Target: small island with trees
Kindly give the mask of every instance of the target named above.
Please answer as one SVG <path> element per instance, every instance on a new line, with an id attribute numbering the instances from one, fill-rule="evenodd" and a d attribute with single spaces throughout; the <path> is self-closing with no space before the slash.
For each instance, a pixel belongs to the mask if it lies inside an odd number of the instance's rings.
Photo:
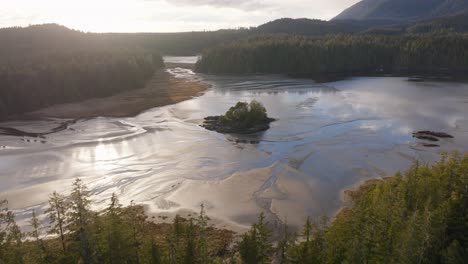
<path id="1" fill-rule="evenodd" d="M 210 116 L 205 118 L 202 127 L 212 131 L 215 131 L 221 133 L 246 134 L 252 134 L 268 130 L 271 122 L 276 120 L 268 117 L 265 107 L 257 101 L 253 100 L 251 103 L 243 102 L 239 102 L 228 110 L 225 115 L 219 116 Z"/>

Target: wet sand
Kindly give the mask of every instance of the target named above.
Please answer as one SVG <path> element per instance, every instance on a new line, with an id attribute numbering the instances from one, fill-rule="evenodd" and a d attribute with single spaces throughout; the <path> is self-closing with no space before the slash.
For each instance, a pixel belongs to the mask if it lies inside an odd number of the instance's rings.
<path id="1" fill-rule="evenodd" d="M 322 208 L 326 203 L 321 204 L 317 202 L 322 194 L 320 188 L 303 173 L 286 164 L 280 162 L 276 162 L 270 166 L 243 172 L 238 172 L 225 179 L 212 181 L 188 180 L 183 181 L 177 189 L 168 195 L 159 198 L 177 205 L 183 205 L 186 209 L 196 211 L 202 203 L 208 212 L 226 225 L 221 227 L 240 232 L 247 230 L 257 219 L 259 212 L 264 212 L 267 219 L 274 227 L 279 227 L 286 221 L 293 227 L 300 227 L 309 214 L 318 215 L 326 215 L 326 211 Z M 196 194 L 192 190 L 197 190 Z"/>
<path id="2" fill-rule="evenodd" d="M 25 114 L 26 119 L 56 118 L 79 119 L 86 119 L 98 117 L 130 117 L 135 116 L 148 109 L 169 105 L 184 101 L 192 98 L 198 95 L 209 87 L 207 84 L 198 81 L 181 79 L 176 78 L 167 72 L 160 72 L 155 74 L 154 78 L 148 82 L 145 88 L 129 91 L 112 96 L 103 98 L 96 98 L 74 103 L 56 105 Z"/>
<path id="3" fill-rule="evenodd" d="M 414 83 L 402 78 L 357 78 L 333 83 L 319 84 L 307 79 L 292 79 L 281 76 L 213 76 L 199 75 L 180 66 L 166 70 L 177 79 L 195 82 L 202 80 L 212 85 L 203 95 L 180 103 L 150 109 L 137 116 L 128 118 L 100 118 L 78 120 L 66 130 L 46 135 L 43 143 L 27 138 L 0 136 L 0 199 L 7 198 L 21 225 L 26 226 L 32 210 L 44 211 L 49 193 L 56 191 L 67 194 L 74 178 L 81 177 L 90 189 L 96 211 L 105 208 L 113 192 L 118 194 L 122 203 L 127 206 L 131 201 L 144 205 L 151 217 L 167 216 L 166 223 L 176 213 L 186 216 L 199 211 L 201 202 L 216 226 L 241 232 L 254 222 L 260 212 L 265 212 L 270 223 L 275 224 L 287 220 L 294 230 L 300 229 L 306 217 L 333 216 L 346 204 L 345 191 L 358 186 L 370 179 L 380 179 L 406 169 L 415 161 L 430 162 L 438 160 L 440 153 L 455 150 L 468 151 L 467 84 L 430 82 Z M 257 135 L 225 135 L 200 128 L 204 117 L 223 113 L 238 101 L 250 101 L 254 99 L 263 103 L 271 116 L 278 118 L 269 130 Z M 0 125 L 32 132 L 48 131 L 64 120 L 19 120 Z M 424 148 L 425 141 L 413 137 L 413 132 L 425 130 L 445 132 L 455 137 L 441 139 L 437 148 Z"/>

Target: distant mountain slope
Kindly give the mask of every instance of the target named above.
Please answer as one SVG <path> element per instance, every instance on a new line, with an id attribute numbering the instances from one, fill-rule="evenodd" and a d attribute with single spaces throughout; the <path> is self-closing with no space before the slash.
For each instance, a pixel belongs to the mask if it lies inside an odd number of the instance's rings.
<path id="1" fill-rule="evenodd" d="M 368 27 L 364 23 L 356 21 L 350 23 L 343 21 L 326 21 L 314 19 L 301 19 L 281 18 L 261 25 L 253 29 L 253 33 L 262 34 L 285 34 L 308 35 L 320 35 L 344 33 L 350 33 L 360 31 L 365 29 Z"/>
<path id="2" fill-rule="evenodd" d="M 413 22 L 404 24 L 384 26 L 373 26 L 359 33 L 363 34 L 380 35 L 399 35 L 403 34 L 438 33 L 453 33 L 457 32 L 460 33 L 464 32 L 468 32 L 468 11 L 464 11 L 456 14 Z"/>
<path id="3" fill-rule="evenodd" d="M 453 14 L 464 10 L 468 9 L 468 0 L 364 0 L 347 9 L 333 19 L 334 21 L 339 20 L 387 20 L 397 22 L 404 22 L 431 18 Z"/>
<path id="4" fill-rule="evenodd" d="M 271 34 L 297 35 L 308 36 L 319 36 L 339 34 L 353 34 L 357 33 L 361 34 L 384 35 L 399 35 L 409 33 L 436 33 L 459 32 L 468 32 L 468 10 L 449 15 L 413 21 L 397 23 L 387 20 L 337 20 L 327 21 L 312 19 L 299 19 L 283 18 L 266 23 L 255 28 L 251 28 L 248 32 L 248 36 Z"/>
<path id="5" fill-rule="evenodd" d="M 468 32 L 468 10 L 463 12 L 448 16 L 440 17 L 430 20 L 426 20 L 417 22 L 411 25 L 407 29 L 407 33 L 419 33 L 442 32 Z"/>

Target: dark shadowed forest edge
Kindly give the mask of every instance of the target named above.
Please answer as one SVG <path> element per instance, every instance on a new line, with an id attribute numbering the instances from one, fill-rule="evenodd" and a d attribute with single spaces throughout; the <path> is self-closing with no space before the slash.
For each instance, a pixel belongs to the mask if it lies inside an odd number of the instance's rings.
<path id="1" fill-rule="evenodd" d="M 415 74 L 429 76 L 446 76 L 465 77 L 468 72 L 468 38 L 466 34 L 449 33 L 447 34 L 424 34 L 393 36 L 369 35 L 332 35 L 324 37 L 289 36 L 265 36 L 255 37 L 219 46 L 205 51 L 201 59 L 196 66 L 197 71 L 210 74 L 246 74 L 265 73 L 286 74 L 304 77 L 314 77 L 322 75 L 370 75 L 399 74 L 404 75 Z"/>
<path id="2" fill-rule="evenodd" d="M 30 119 L 53 118 L 82 119 L 92 118 L 101 116 L 118 118 L 135 116 L 146 110 L 156 107 L 166 106 L 190 99 L 206 90 L 209 86 L 205 83 L 174 78 L 168 73 L 160 71 L 156 73 L 146 84 L 143 88 L 120 92 L 118 94 L 102 98 L 94 98 L 74 103 L 62 104 L 54 105 L 31 112 L 23 114 L 22 118 Z"/>
<path id="3" fill-rule="evenodd" d="M 293 76 L 327 80 L 331 78 L 364 75 L 404 75 L 422 75 L 428 77 L 465 80 L 468 72 L 468 18 L 468 1 L 448 1 L 434 0 L 428 1 L 414 0 L 410 1 L 397 1 L 394 7 L 402 9 L 412 8 L 415 14 L 428 11 L 414 6 L 439 5 L 440 16 L 434 14 L 415 16 L 410 19 L 397 22 L 380 17 L 363 19 L 359 18 L 348 19 L 342 18 L 326 21 L 303 19 L 281 19 L 267 23 L 251 30 L 258 33 L 245 38 L 215 46 L 206 48 L 195 68 L 199 72 L 211 74 L 287 74 Z M 369 8 L 375 4 L 371 1 L 362 1 L 355 6 Z M 395 1 L 375 1 L 376 4 L 386 6 L 393 5 Z"/>
<path id="4" fill-rule="evenodd" d="M 306 219 L 303 230 L 299 233 L 290 233 L 286 222 L 281 230 L 272 230 L 262 213 L 257 221 L 245 234 L 235 234 L 228 230 L 222 230 L 212 227 L 202 205 L 199 214 L 189 219 L 175 217 L 172 223 L 162 223 L 158 218 L 148 219 L 142 206 L 134 204 L 125 207 L 120 204 L 116 195 L 112 196 L 106 209 L 100 212 L 91 211 L 92 200 L 85 184 L 79 178 L 74 182 L 72 192 L 67 196 L 56 193 L 50 195 L 49 206 L 45 213 L 48 225 L 43 227 L 35 211 L 30 220 L 30 232 L 23 234 L 15 221 L 15 215 L 7 209 L 7 201 L 3 202 L 0 211 L 0 263 L 201 263 L 325 263 L 461 263 L 468 258 L 468 154 L 462 156 L 455 153 L 443 156 L 440 161 L 432 165 L 415 163 L 405 174 L 398 173 L 392 177 L 368 181 L 355 190 L 346 192 L 353 206 L 342 209 L 333 221 L 326 218 Z"/>
<path id="5" fill-rule="evenodd" d="M 74 31 L 59 26 L 33 27 L 21 29 L 0 29 L 0 55 L 2 59 L 0 63 L 0 119 L 14 115 L 32 111 L 55 104 L 74 102 L 92 98 L 104 97 L 125 91 L 142 88 L 154 75 L 156 71 L 161 70 L 164 66 L 161 56 L 156 52 L 128 45 L 114 45 L 108 42 L 102 41 L 96 36 Z"/>
<path id="6" fill-rule="evenodd" d="M 0 29 L 0 55 L 2 59 L 0 63 L 0 120 L 5 119 L 54 117 L 65 118 L 90 118 L 98 116 L 109 116 L 114 117 L 133 116 L 149 108 L 167 105 L 189 99 L 207 88 L 205 84 L 176 79 L 164 72 L 164 64 L 161 57 L 157 51 L 134 43 L 114 42 L 99 34 L 87 34 L 56 25 L 45 25 L 19 28 Z"/>

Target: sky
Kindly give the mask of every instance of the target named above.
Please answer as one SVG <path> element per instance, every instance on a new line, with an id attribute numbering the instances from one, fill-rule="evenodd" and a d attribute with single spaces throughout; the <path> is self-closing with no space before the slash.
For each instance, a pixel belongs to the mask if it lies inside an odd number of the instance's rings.
<path id="1" fill-rule="evenodd" d="M 212 30 L 256 26 L 272 20 L 285 17 L 298 18 L 314 18 L 326 20 L 330 19 L 359 0 L 0 0 L 0 27 L 21 26 L 27 26 L 33 24 L 56 23 L 72 28 L 88 32 L 175 32 Z"/>

